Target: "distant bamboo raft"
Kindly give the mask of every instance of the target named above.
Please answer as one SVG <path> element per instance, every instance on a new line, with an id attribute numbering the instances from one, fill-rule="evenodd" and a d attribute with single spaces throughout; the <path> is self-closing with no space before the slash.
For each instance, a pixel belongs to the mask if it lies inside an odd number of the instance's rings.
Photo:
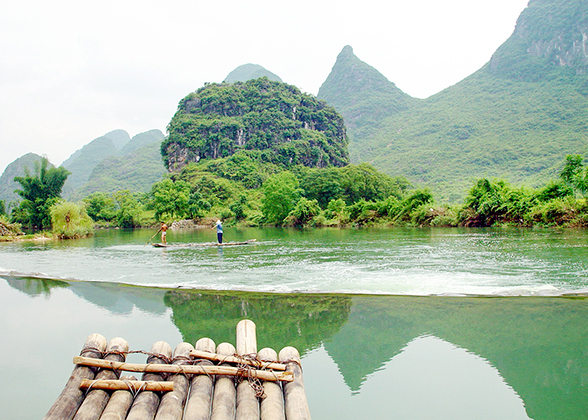
<path id="1" fill-rule="evenodd" d="M 216 242 L 198 243 L 175 243 L 171 244 L 153 243 L 152 246 L 159 248 L 179 248 L 202 247 L 226 247 L 243 245 L 247 245 L 256 243 L 256 239 L 245 240 L 247 241 L 237 242 L 226 242 L 220 243 Z"/>
<path id="2" fill-rule="evenodd" d="M 299 353 L 294 347 L 286 347 L 277 354 L 273 349 L 265 348 L 257 352 L 256 326 L 251 320 L 242 320 L 237 325 L 236 348 L 231 343 L 222 343 L 217 346 L 210 338 L 202 338 L 193 345 L 181 342 L 172 354 L 170 345 L 161 341 L 154 344 L 149 353 L 145 364 L 127 363 L 128 343 L 121 338 L 115 338 L 108 343 L 104 337 L 98 334 L 89 336 L 79 356 L 74 357 L 74 370 L 64 389 L 44 418 L 48 420 L 122 419 L 133 420 L 151 419 L 160 420 L 198 419 L 203 420 L 311 420 L 303 384 Z M 121 375 L 121 372 L 143 373 L 142 380 Z"/>

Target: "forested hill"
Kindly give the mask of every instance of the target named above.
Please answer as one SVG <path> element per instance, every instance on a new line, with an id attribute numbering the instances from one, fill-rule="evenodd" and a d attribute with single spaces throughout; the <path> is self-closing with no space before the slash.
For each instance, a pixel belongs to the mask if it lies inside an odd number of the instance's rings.
<path id="1" fill-rule="evenodd" d="M 299 164 L 312 167 L 345 166 L 348 162 L 348 141 L 343 119 L 331 106 L 311 95 L 303 93 L 296 87 L 264 78 L 233 83 L 208 84 L 182 99 L 174 116 L 168 126 L 169 137 L 162 142 L 162 155 L 169 170 L 178 171 L 191 162 L 197 162 L 203 159 L 215 159 L 229 156 L 239 151 L 244 151 L 258 159 L 288 167 Z"/>
<path id="2" fill-rule="evenodd" d="M 474 180 L 481 177 L 506 179 L 512 183 L 539 186 L 556 177 L 565 162 L 566 154 L 588 154 L 588 75 L 588 2 L 577 0 L 532 0 L 519 18 L 514 33 L 497 51 L 484 67 L 461 82 L 427 99 L 406 101 L 406 107 L 389 106 L 392 115 L 379 119 L 382 112 L 376 101 L 364 100 L 372 94 L 361 95 L 365 87 L 382 79 L 378 72 L 363 73 L 373 81 L 351 77 L 337 78 L 338 82 L 329 87 L 330 91 L 346 92 L 351 103 L 363 103 L 362 113 L 354 113 L 352 107 L 345 107 L 340 97 L 325 98 L 339 110 L 351 127 L 369 127 L 374 120 L 380 120 L 375 131 L 350 128 L 350 153 L 353 162 L 370 162 L 378 169 L 390 175 L 403 175 L 416 185 L 429 186 L 439 200 L 457 201 L 463 198 Z M 358 67 L 357 57 L 337 61 L 332 73 L 353 75 Z M 321 88 L 320 97 L 327 97 Z M 352 54 L 351 49 L 340 54 Z"/>

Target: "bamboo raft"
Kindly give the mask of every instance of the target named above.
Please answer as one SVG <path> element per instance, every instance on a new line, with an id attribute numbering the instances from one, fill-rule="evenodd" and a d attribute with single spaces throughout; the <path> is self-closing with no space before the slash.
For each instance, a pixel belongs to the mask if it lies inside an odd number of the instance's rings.
<path id="1" fill-rule="evenodd" d="M 202 338 L 194 344 L 180 343 L 172 353 L 170 345 L 162 341 L 156 342 L 148 353 L 146 364 L 125 363 L 126 357 L 130 352 L 128 344 L 123 338 L 114 338 L 108 344 L 103 336 L 96 334 L 89 336 L 79 356 L 74 358 L 75 367 L 64 389 L 44 418 L 48 420 L 119 420 L 123 419 L 134 420 L 191 420 L 311 420 L 304 389 L 299 352 L 293 347 L 285 347 L 278 354 L 273 349 L 265 348 L 257 352 L 256 327 L 251 320 L 242 320 L 237 324 L 236 347 L 229 343 L 216 344 L 209 338 Z M 142 380 L 120 374 L 124 372 L 143 372 Z"/>
<path id="2" fill-rule="evenodd" d="M 215 242 L 201 243 L 167 244 L 157 243 L 153 243 L 152 246 L 162 248 L 177 248 L 200 247 L 224 246 L 223 247 L 229 246 L 248 245 L 256 242 L 256 239 L 250 239 L 250 240 L 239 242 L 227 242 L 219 243 Z"/>

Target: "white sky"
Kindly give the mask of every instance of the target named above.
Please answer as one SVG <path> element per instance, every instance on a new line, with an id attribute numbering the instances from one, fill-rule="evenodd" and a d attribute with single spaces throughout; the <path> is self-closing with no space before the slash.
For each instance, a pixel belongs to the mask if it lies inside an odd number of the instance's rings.
<path id="1" fill-rule="evenodd" d="M 28 152 L 46 155 L 53 164 L 60 164 L 72 153 L 95 138 L 115 129 L 125 129 L 131 136 L 157 127 L 164 132 L 181 99 L 207 82 L 220 82 L 239 65 L 250 63 L 259 64 L 305 92 L 317 94 L 344 46 L 351 45 L 357 57 L 375 68 L 409 95 L 423 99 L 458 82 L 484 65 L 499 46 L 512 34 L 518 17 L 529 0 L 378 0 L 348 1 L 298 0 L 294 2 L 259 0 L 240 1 L 126 0 L 91 2 L 75 0 L 21 0 L 1 2 L 0 7 L 0 173 L 11 162 Z"/>

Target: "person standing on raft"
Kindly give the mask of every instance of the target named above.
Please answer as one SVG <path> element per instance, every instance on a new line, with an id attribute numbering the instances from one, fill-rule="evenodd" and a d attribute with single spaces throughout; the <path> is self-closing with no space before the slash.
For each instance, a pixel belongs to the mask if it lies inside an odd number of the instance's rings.
<path id="1" fill-rule="evenodd" d="M 213 230 L 216 226 L 217 234 L 217 240 L 219 244 L 222 244 L 222 240 L 223 232 L 222 224 L 220 220 L 217 220 L 216 225 L 212 227 Z"/>
<path id="2" fill-rule="evenodd" d="M 162 244 L 166 245 L 167 243 L 166 236 L 166 232 L 168 228 L 168 227 L 162 220 L 160 229 L 161 233 L 161 238 Z"/>

